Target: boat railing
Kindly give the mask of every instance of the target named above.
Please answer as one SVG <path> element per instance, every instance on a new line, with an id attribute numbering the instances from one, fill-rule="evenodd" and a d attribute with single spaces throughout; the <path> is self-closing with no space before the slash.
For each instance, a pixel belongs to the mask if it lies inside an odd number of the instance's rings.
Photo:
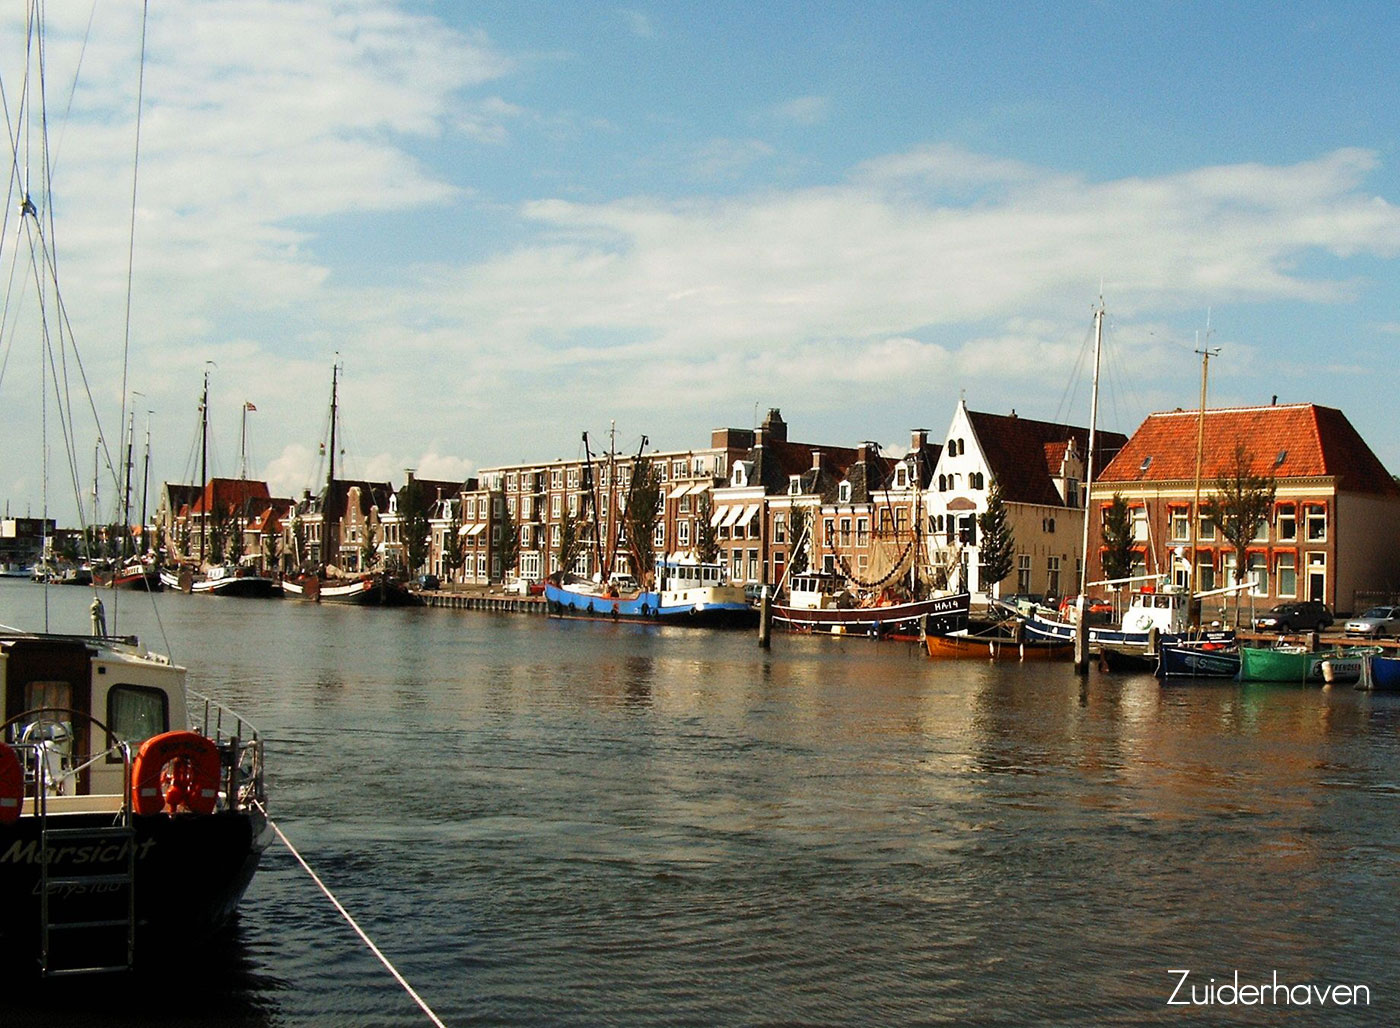
<path id="1" fill-rule="evenodd" d="M 243 809 L 255 803 L 265 805 L 266 796 L 263 769 L 263 741 L 257 729 L 241 715 L 219 702 L 192 689 L 186 691 L 191 701 L 190 718 L 192 728 L 215 742 L 220 752 L 223 767 L 224 791 L 230 809 Z"/>

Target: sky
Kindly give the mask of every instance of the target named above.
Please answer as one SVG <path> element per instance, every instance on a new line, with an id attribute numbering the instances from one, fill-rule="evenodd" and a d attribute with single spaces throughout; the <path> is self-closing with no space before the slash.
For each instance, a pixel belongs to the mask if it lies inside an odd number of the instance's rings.
<path id="1" fill-rule="evenodd" d="M 6 298 L 0 352 L 0 494 L 11 517 L 47 511 L 69 525 L 96 472 L 104 509 L 118 494 L 125 410 L 135 427 L 137 464 L 150 426 L 152 483 L 198 478 L 198 396 L 209 373 L 210 474 L 261 478 L 281 497 L 319 488 L 332 370 L 339 365 L 345 477 L 463 479 L 484 466 L 580 457 L 582 431 L 621 450 L 702 448 L 716 427 L 747 427 L 779 407 L 794 439 L 835 446 L 873 439 L 897 454 L 916 426 L 941 436 L 962 398 L 973 409 L 1087 424 L 1093 308 L 1106 308 L 1099 426 L 1130 434 L 1150 411 L 1197 407 L 1206 348 L 1211 407 L 1309 401 L 1342 409 L 1391 471 L 1400 471 L 1400 430 L 1392 417 L 1400 325 L 1400 116 L 1393 56 L 1400 42 L 1400 8 L 1388 3 L 1003 2 L 449 2 L 370 0 L 162 0 L 149 6 L 143 63 L 140 4 L 47 3 L 44 88 L 51 188 L 45 186 L 20 6 L 0 14 L 0 82 L 14 161 L 0 256 Z M 52 375 L 42 378 L 28 237 L 17 182 L 27 189 L 58 252 L 58 286 L 79 357 L 54 344 L 47 366 L 68 379 L 74 456 L 66 456 Z"/>

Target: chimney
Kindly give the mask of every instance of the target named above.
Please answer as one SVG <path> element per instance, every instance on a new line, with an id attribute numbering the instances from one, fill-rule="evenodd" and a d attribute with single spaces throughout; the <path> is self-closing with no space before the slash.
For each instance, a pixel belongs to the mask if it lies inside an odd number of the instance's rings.
<path id="1" fill-rule="evenodd" d="M 920 428 L 911 429 L 911 452 L 916 453 L 921 453 L 927 445 L 929 430 Z"/>
<path id="2" fill-rule="evenodd" d="M 813 448 L 812 453 L 812 464 L 811 469 L 817 471 L 821 470 L 823 457 L 822 451 Z"/>
<path id="3" fill-rule="evenodd" d="M 783 421 L 779 408 L 770 408 L 764 420 L 762 427 L 767 438 L 776 442 L 787 442 L 787 424 Z"/>

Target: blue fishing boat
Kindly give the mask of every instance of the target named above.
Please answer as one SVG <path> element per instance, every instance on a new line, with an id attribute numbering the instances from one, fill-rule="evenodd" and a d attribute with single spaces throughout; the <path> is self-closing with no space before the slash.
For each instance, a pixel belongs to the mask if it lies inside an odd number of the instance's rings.
<path id="1" fill-rule="evenodd" d="M 1157 676 L 1163 679 L 1235 678 L 1239 675 L 1241 660 L 1238 649 L 1232 646 L 1217 644 L 1169 643 L 1160 646 Z"/>
<path id="2" fill-rule="evenodd" d="M 1371 654 L 1366 659 L 1366 668 L 1356 688 L 1392 692 L 1400 692 L 1400 657 Z"/>
<path id="3" fill-rule="evenodd" d="M 667 560 L 659 563 L 655 570 L 655 587 L 642 589 L 630 576 L 615 575 L 605 583 L 586 579 L 563 577 L 556 581 L 546 581 L 544 594 L 551 616 L 617 620 L 633 620 L 713 627 L 746 627 L 757 625 L 758 611 L 747 601 L 743 588 L 729 582 L 723 564 L 683 560 Z"/>

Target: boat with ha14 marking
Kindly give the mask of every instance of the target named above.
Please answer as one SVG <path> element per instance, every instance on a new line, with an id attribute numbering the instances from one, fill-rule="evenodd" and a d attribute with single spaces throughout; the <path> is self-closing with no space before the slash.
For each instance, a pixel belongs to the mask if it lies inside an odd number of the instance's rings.
<path id="1" fill-rule="evenodd" d="M 908 633 L 945 634 L 965 627 L 969 610 L 970 596 L 966 591 L 917 599 L 899 599 L 885 595 L 866 601 L 859 600 L 849 592 L 846 580 L 833 572 L 801 572 L 790 576 L 787 602 L 771 604 L 772 620 L 792 631 L 841 635 L 845 634 L 877 636 Z"/>

